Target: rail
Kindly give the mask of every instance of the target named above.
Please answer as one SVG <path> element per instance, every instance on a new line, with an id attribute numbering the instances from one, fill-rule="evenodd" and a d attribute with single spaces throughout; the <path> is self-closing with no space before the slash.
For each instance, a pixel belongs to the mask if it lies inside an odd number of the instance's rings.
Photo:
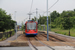
<path id="1" fill-rule="evenodd" d="M 28 41 L 31 46 L 36 50 L 39 50 L 36 48 L 37 47 L 33 45 L 30 40 L 28 36 Z"/>

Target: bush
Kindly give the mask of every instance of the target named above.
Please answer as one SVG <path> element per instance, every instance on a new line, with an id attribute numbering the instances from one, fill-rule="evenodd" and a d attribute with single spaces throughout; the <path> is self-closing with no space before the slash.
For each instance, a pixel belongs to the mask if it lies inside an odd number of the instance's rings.
<path id="1" fill-rule="evenodd" d="M 57 27 L 53 24 L 52 23 L 51 28 L 55 28 Z"/>

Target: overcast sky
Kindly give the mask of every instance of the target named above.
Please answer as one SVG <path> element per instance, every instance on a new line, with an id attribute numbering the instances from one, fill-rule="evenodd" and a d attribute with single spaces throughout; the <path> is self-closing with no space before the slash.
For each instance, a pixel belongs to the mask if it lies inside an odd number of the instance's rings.
<path id="1" fill-rule="evenodd" d="M 26 14 L 29 13 L 31 7 L 31 2 L 32 2 L 32 0 L 0 0 L 0 8 L 4 9 L 7 12 L 7 14 L 12 14 L 12 19 L 15 20 L 14 17 L 15 17 L 15 11 L 16 11 L 16 20 L 17 20 L 18 24 L 25 20 L 24 19 L 28 20 L 29 16 Z M 75 0 L 60 0 L 51 9 L 48 10 L 51 12 L 53 11 L 56 10 L 57 12 L 61 13 L 63 10 L 66 10 L 67 11 L 67 10 L 72 10 L 75 9 Z M 33 0 L 33 6 L 32 6 L 32 9 L 31 12 L 35 12 L 37 7 L 38 8 L 38 14 L 43 15 L 43 12 L 46 11 L 46 8 L 47 8 L 46 3 L 47 0 Z M 57 0 L 48 0 L 48 8 L 51 7 Z M 33 13 L 33 15 L 30 17 L 33 18 L 34 16 L 36 16 L 36 13 Z M 46 15 L 46 13 L 44 15 Z M 27 18 L 27 19 L 26 18 Z"/>

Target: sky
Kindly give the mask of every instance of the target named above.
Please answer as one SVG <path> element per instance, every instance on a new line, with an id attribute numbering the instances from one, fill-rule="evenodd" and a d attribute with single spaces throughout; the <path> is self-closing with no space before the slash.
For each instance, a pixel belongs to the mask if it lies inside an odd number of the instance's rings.
<path id="1" fill-rule="evenodd" d="M 0 0 L 0 8 L 1 8 L 7 12 L 7 14 L 11 14 L 12 20 L 16 20 L 18 24 L 21 24 L 23 20 L 23 22 L 24 22 L 28 20 L 29 19 L 29 15 L 28 14 L 30 11 L 32 0 Z M 60 13 L 65 10 L 65 11 L 70 10 L 71 10 L 75 9 L 75 0 L 59 0 L 52 8 L 48 10 L 48 11 L 52 12 L 56 10 L 56 11 Z M 36 11 L 36 7 L 38 10 L 38 17 L 36 18 L 39 18 L 39 14 L 42 15 L 43 15 L 43 13 L 47 10 L 47 0 L 33 0 L 33 3 L 31 11 L 32 13 L 31 18 L 35 18 L 33 17 L 36 16 L 36 12 L 35 14 Z M 48 0 L 48 8 L 49 8 L 58 0 Z M 46 16 L 47 13 L 44 14 Z M 16 14 L 15 12 L 16 10 Z M 33 12 L 34 12 L 34 13 L 33 14 Z"/>

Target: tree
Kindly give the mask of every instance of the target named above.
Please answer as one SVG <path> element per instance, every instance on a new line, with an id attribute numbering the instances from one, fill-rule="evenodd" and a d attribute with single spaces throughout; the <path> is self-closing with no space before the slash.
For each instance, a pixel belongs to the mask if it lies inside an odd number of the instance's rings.
<path id="1" fill-rule="evenodd" d="M 21 30 L 24 30 L 24 25 L 22 21 L 21 26 L 22 24 Z"/>
<path id="2" fill-rule="evenodd" d="M 71 17 L 70 18 L 71 23 L 72 21 L 73 27 L 74 29 L 75 27 L 75 16 Z"/>
<path id="3" fill-rule="evenodd" d="M 62 23 L 64 29 L 70 29 L 74 26 L 73 25 L 69 18 L 64 18 L 64 21 Z"/>
<path id="4" fill-rule="evenodd" d="M 41 17 L 40 15 L 40 18 L 38 20 L 39 24 L 45 24 L 46 20 L 47 22 L 47 17 L 45 16 Z"/>
<path id="5" fill-rule="evenodd" d="M 64 29 L 69 29 L 69 37 L 70 35 L 70 30 L 73 26 L 73 24 L 69 16 L 68 17 L 64 17 L 64 21 L 63 21 L 62 25 Z M 68 14 L 67 13 L 67 15 L 68 15 Z"/>
<path id="6" fill-rule="evenodd" d="M 6 14 L 5 10 L 2 10 L 0 7 L 0 31 L 4 31 L 3 32 L 6 30 L 11 29 L 15 26 L 12 27 L 13 24 L 14 26 L 15 21 L 11 20 L 11 16 Z"/>
<path id="7" fill-rule="evenodd" d="M 31 19 L 35 21 L 35 19 L 33 18 Z"/>
<path id="8" fill-rule="evenodd" d="M 53 23 L 55 19 L 61 15 L 56 11 L 54 11 L 50 14 L 51 18 L 51 20 Z"/>
<path id="9" fill-rule="evenodd" d="M 75 12 L 75 9 L 74 10 Z"/>
<path id="10" fill-rule="evenodd" d="M 60 17 L 58 17 L 53 21 L 55 22 L 53 22 L 56 27 L 61 28 L 62 28 L 62 23 L 64 19 Z"/>

